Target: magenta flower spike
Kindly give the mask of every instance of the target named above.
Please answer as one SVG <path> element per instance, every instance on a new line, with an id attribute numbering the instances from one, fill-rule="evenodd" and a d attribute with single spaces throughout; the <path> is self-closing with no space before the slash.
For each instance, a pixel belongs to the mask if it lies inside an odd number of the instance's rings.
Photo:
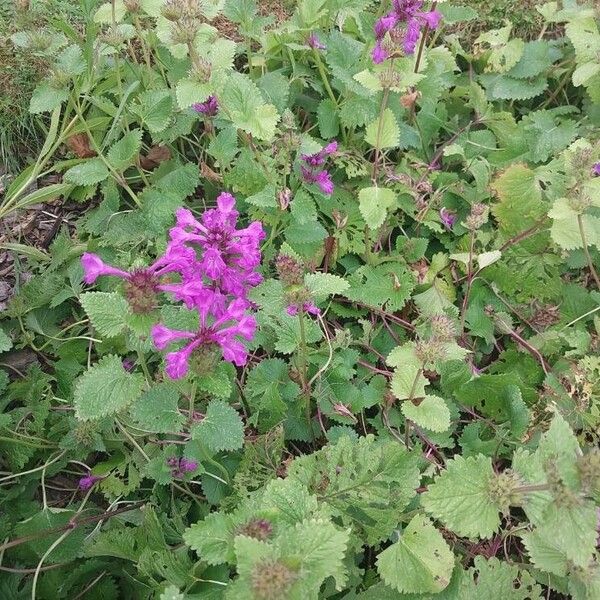
<path id="1" fill-rule="evenodd" d="M 83 477 L 79 480 L 78 484 L 78 488 L 83 491 L 87 491 L 93 487 L 97 482 L 103 479 L 102 477 L 89 474 L 89 475 Z"/>
<path id="2" fill-rule="evenodd" d="M 379 19 L 375 24 L 374 31 L 376 43 L 372 53 L 372 59 L 375 64 L 381 63 L 389 57 L 389 53 L 383 45 L 383 40 L 387 33 L 397 30 L 402 37 L 402 49 L 405 54 L 413 54 L 417 44 L 423 28 L 435 29 L 439 26 L 442 16 L 438 11 L 422 11 L 423 0 L 393 0 L 393 10 Z"/>
<path id="3" fill-rule="evenodd" d="M 197 112 L 204 115 L 208 117 L 213 117 L 217 115 L 219 109 L 219 105 L 216 97 L 211 94 L 205 102 L 193 104 L 192 108 Z"/>
<path id="4" fill-rule="evenodd" d="M 300 168 L 302 179 L 307 183 L 317 185 L 325 195 L 331 195 L 334 190 L 334 185 L 329 172 L 325 169 L 319 169 L 325 164 L 327 157 L 335 153 L 338 148 L 338 143 L 334 140 L 321 149 L 319 152 L 310 155 L 304 154 L 300 157 L 304 164 Z"/>
<path id="5" fill-rule="evenodd" d="M 592 169 L 592 174 L 595 176 L 600 176 L 600 162 L 599 162 L 595 164 Z"/>
<path id="6" fill-rule="evenodd" d="M 325 45 L 321 43 L 318 37 L 315 33 L 311 33 L 308 38 L 307 41 L 307 45 L 311 48 L 315 50 L 322 50 L 327 49 Z"/>

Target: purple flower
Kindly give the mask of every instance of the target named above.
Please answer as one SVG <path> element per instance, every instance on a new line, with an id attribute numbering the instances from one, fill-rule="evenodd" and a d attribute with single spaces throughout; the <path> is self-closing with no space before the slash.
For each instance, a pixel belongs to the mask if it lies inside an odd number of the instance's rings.
<path id="1" fill-rule="evenodd" d="M 89 474 L 87 476 L 80 478 L 78 484 L 78 488 L 83 491 L 86 491 L 90 489 L 99 481 L 103 479 L 102 477 Z"/>
<path id="2" fill-rule="evenodd" d="M 451 230 L 456 222 L 458 216 L 454 212 L 447 209 L 444 206 L 439 212 L 440 218 L 445 227 L 449 230 Z"/>
<path id="3" fill-rule="evenodd" d="M 337 151 L 338 145 L 335 140 L 328 144 L 317 153 L 309 155 L 305 154 L 301 155 L 301 160 L 306 164 L 300 167 L 302 177 L 305 182 L 311 184 L 316 184 L 325 195 L 331 195 L 335 189 L 328 170 L 318 168 L 325 164 L 328 156 L 333 154 Z"/>
<path id="4" fill-rule="evenodd" d="M 182 458 L 180 461 L 179 466 L 181 470 L 185 473 L 190 473 L 196 471 L 198 467 L 198 463 L 196 461 L 185 459 L 187 458 Z"/>
<path id="5" fill-rule="evenodd" d="M 327 49 L 325 45 L 321 43 L 319 39 L 315 33 L 311 33 L 308 38 L 307 41 L 307 45 L 311 48 L 315 50 L 322 50 Z"/>
<path id="6" fill-rule="evenodd" d="M 249 226 L 243 229 L 236 229 L 238 213 L 235 209 L 235 199 L 231 194 L 223 193 L 217 199 L 217 208 L 205 211 L 200 220 L 196 219 L 189 210 L 182 208 L 176 212 L 177 224 L 170 232 L 171 239 L 180 244 L 192 243 L 202 250 L 202 257 L 194 262 L 194 268 L 204 276 L 212 281 L 212 288 L 216 287 L 225 293 L 245 297 L 247 290 L 261 282 L 262 278 L 256 270 L 261 260 L 260 243 L 265 237 L 261 222 L 253 221 Z M 169 291 L 177 295 L 189 305 L 196 293 L 201 291 L 197 276 L 185 277 L 181 285 L 176 284 L 169 287 Z"/>
<path id="7" fill-rule="evenodd" d="M 194 104 L 192 107 L 195 111 L 208 117 L 213 117 L 217 115 L 219 109 L 219 105 L 216 97 L 211 94 L 205 102 L 199 103 Z"/>
<path id="8" fill-rule="evenodd" d="M 599 162 L 595 164 L 592 169 L 592 174 L 595 176 L 600 176 L 600 162 Z"/>
<path id="9" fill-rule="evenodd" d="M 398 30 L 402 36 L 402 48 L 405 54 L 413 54 L 423 27 L 434 29 L 438 28 L 442 15 L 437 11 L 422 11 L 423 0 L 393 0 L 393 10 L 379 19 L 374 26 L 376 44 L 372 52 L 373 63 L 379 64 L 389 57 L 389 53 L 384 47 L 382 42 L 387 33 Z M 401 31 L 399 25 L 403 23 Z"/>
<path id="10" fill-rule="evenodd" d="M 197 305 L 200 321 L 199 329 L 195 331 L 172 330 L 160 324 L 156 325 L 152 328 L 152 335 L 155 346 L 159 349 L 163 349 L 175 342 L 182 340 L 188 341 L 181 349 L 168 353 L 165 358 L 166 362 L 166 373 L 173 379 L 183 378 L 187 373 L 192 352 L 203 347 L 219 347 L 224 359 L 238 366 L 242 366 L 246 363 L 247 355 L 247 350 L 240 338 L 250 341 L 254 336 L 257 326 L 255 318 L 247 313 L 248 302 L 238 297 L 230 303 L 222 310 L 218 302 L 213 302 L 207 298 L 204 302 Z"/>
<path id="11" fill-rule="evenodd" d="M 305 302 L 301 307 L 303 311 L 309 314 L 315 315 L 315 316 L 320 314 L 320 310 L 314 303 L 310 302 Z M 287 306 L 286 311 L 289 316 L 296 316 L 300 311 L 300 306 L 294 304 L 290 304 L 292 305 Z"/>

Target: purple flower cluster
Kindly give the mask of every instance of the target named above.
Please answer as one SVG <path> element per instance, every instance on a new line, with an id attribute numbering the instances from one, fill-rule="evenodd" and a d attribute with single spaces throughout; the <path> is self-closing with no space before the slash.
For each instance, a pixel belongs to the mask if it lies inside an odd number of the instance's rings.
<path id="1" fill-rule="evenodd" d="M 318 37 L 315 33 L 311 33 L 308 38 L 307 40 L 307 44 L 311 49 L 318 50 L 322 50 L 327 49 L 325 45 L 321 43 Z"/>
<path id="2" fill-rule="evenodd" d="M 458 216 L 453 211 L 449 210 L 444 207 L 442 207 L 439 212 L 440 218 L 445 227 L 449 230 L 451 230 L 456 222 Z"/>
<path id="3" fill-rule="evenodd" d="M 179 459 L 176 457 L 172 457 L 167 460 L 167 464 L 171 469 L 171 475 L 175 478 L 183 478 L 187 474 L 195 472 L 198 468 L 198 462 L 184 458 Z"/>
<path id="4" fill-rule="evenodd" d="M 286 311 L 289 316 L 297 316 L 301 308 L 303 312 L 314 315 L 320 315 L 320 309 L 312 302 L 305 302 L 301 305 L 295 304 L 291 304 L 286 307 Z"/>
<path id="5" fill-rule="evenodd" d="M 600 162 L 596 163 L 595 163 L 592 169 L 592 174 L 595 176 L 600 176 Z"/>
<path id="6" fill-rule="evenodd" d="M 78 483 L 78 488 L 83 491 L 87 491 L 93 487 L 97 482 L 103 479 L 102 477 L 89 474 L 81 478 Z"/>
<path id="7" fill-rule="evenodd" d="M 177 224 L 169 232 L 170 239 L 165 254 L 149 267 L 128 272 L 107 265 L 96 255 L 86 252 L 82 258 L 86 283 L 92 283 L 101 275 L 117 276 L 125 280 L 125 293 L 133 312 L 148 313 L 155 307 L 158 292 L 166 292 L 185 304 L 188 309 L 197 311 L 200 326 L 194 331 L 173 330 L 160 323 L 151 328 L 154 345 L 161 351 L 176 342 L 185 341 L 183 347 L 168 353 L 165 358 L 167 374 L 173 379 L 184 377 L 188 372 L 190 360 L 195 351 L 199 358 L 214 357 L 219 350 L 225 360 L 242 367 L 247 360 L 247 350 L 242 340 L 252 340 L 256 329 L 256 319 L 248 313 L 251 305 L 247 297 L 248 290 L 262 281 L 257 269 L 261 261 L 260 243 L 265 237 L 261 222 L 254 221 L 245 229 L 237 229 L 238 213 L 235 209 L 235 197 L 223 192 L 217 199 L 217 208 L 205 211 L 198 221 L 188 209 L 180 208 L 176 214 Z M 176 274 L 178 281 L 166 281 L 161 278 L 166 274 Z"/>
<path id="8" fill-rule="evenodd" d="M 205 102 L 199 103 L 194 104 L 192 107 L 195 111 L 208 117 L 213 117 L 217 115 L 219 109 L 219 105 L 216 97 L 211 94 Z"/>
<path id="9" fill-rule="evenodd" d="M 389 56 L 389 52 L 384 46 L 384 38 L 388 32 L 394 41 L 397 37 L 405 54 L 413 54 L 423 27 L 427 25 L 431 30 L 437 28 L 441 19 L 441 14 L 437 11 L 422 11 L 423 0 L 393 0 L 393 10 L 379 19 L 376 23 L 374 28 L 376 43 L 372 56 L 374 63 L 378 64 L 386 60 Z"/>
<path id="10" fill-rule="evenodd" d="M 301 155 L 301 159 L 304 163 L 300 168 L 302 177 L 305 182 L 311 184 L 316 184 L 325 195 L 331 195 L 335 189 L 328 170 L 322 168 L 326 161 L 328 156 L 336 152 L 338 145 L 336 141 L 332 141 L 317 153 L 309 155 L 305 154 Z"/>

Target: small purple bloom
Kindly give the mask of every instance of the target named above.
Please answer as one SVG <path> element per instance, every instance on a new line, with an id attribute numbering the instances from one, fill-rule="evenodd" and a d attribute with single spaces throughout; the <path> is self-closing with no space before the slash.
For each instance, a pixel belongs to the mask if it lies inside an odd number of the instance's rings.
<path id="1" fill-rule="evenodd" d="M 372 52 L 373 63 L 379 64 L 389 57 L 389 53 L 384 47 L 382 42 L 387 33 L 397 29 L 402 37 L 402 48 L 405 54 L 413 54 L 423 27 L 436 30 L 443 15 L 437 11 L 422 11 L 423 0 L 393 0 L 393 10 L 376 21 L 374 29 L 376 44 Z"/>
<path id="2" fill-rule="evenodd" d="M 308 38 L 307 43 L 307 45 L 311 48 L 315 50 L 322 50 L 327 49 L 325 45 L 321 43 L 319 39 L 315 33 L 311 33 Z"/>
<path id="3" fill-rule="evenodd" d="M 325 164 L 327 157 L 335 153 L 338 148 L 338 143 L 334 140 L 321 149 L 319 152 L 309 155 L 305 154 L 301 155 L 301 159 L 305 164 L 300 169 L 303 180 L 307 183 L 316 184 L 325 195 L 331 195 L 334 190 L 334 184 L 328 171 L 324 169 L 318 169 Z"/>
<path id="4" fill-rule="evenodd" d="M 458 216 L 454 212 L 447 209 L 444 206 L 439 212 L 440 218 L 445 227 L 449 230 L 451 230 L 456 222 Z"/>
<path id="5" fill-rule="evenodd" d="M 314 315 L 319 315 L 321 311 L 314 303 L 310 302 L 306 302 L 301 306 L 303 312 Z M 297 316 L 300 311 L 300 306 L 295 304 L 287 305 L 286 311 L 289 316 Z"/>
<path id="6" fill-rule="evenodd" d="M 122 364 L 123 368 L 127 371 L 132 371 L 135 365 L 135 362 L 131 359 L 125 358 L 127 359 L 123 359 Z"/>
<path id="7" fill-rule="evenodd" d="M 95 476 L 90 474 L 86 476 L 79 479 L 78 486 L 81 491 L 86 491 L 90 489 L 99 481 L 104 478 L 99 476 Z"/>
<path id="8" fill-rule="evenodd" d="M 186 459 L 185 457 L 180 460 L 179 466 L 180 470 L 185 473 L 191 473 L 197 470 L 199 464 L 195 461 Z"/>
<path id="9" fill-rule="evenodd" d="M 592 169 L 592 174 L 595 176 L 600 176 L 600 162 L 599 162 L 595 164 Z"/>
<path id="10" fill-rule="evenodd" d="M 219 109 L 219 105 L 216 97 L 211 94 L 205 102 L 193 104 L 193 108 L 195 111 L 208 117 L 213 117 L 217 115 Z"/>

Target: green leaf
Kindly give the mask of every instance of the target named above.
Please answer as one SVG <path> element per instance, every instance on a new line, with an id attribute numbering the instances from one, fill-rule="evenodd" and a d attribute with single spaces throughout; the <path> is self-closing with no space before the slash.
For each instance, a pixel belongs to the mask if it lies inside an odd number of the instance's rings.
<path id="1" fill-rule="evenodd" d="M 333 102 L 333 101 L 327 98 L 321 101 L 317 110 L 317 118 L 320 134 L 323 139 L 329 139 L 335 137 L 339 134 L 340 122 L 338 110 L 337 106 Z"/>
<path id="2" fill-rule="evenodd" d="M 499 198 L 499 202 L 492 206 L 492 212 L 499 222 L 502 229 L 509 234 L 517 233 L 532 226 L 534 222 L 543 216 L 545 210 L 542 200 L 541 187 L 534 171 L 524 164 L 513 164 L 494 180 L 491 186 Z"/>
<path id="3" fill-rule="evenodd" d="M 3 328 L 0 327 L 0 353 L 5 352 L 11 349 L 13 345 L 11 338 L 7 335 Z"/>
<path id="4" fill-rule="evenodd" d="M 29 106 L 29 111 L 33 114 L 37 114 L 52 111 L 62 103 L 68 99 L 69 95 L 68 91 L 65 89 L 59 89 L 52 87 L 46 83 L 40 83 L 35 89 L 31 98 Z"/>
<path id="5" fill-rule="evenodd" d="M 270 140 L 274 135 L 279 116 L 275 107 L 271 104 L 265 104 L 259 89 L 248 76 L 238 73 L 232 73 L 228 79 L 222 94 L 220 98 L 227 114 L 237 128 L 243 130 L 261 140 Z"/>
<path id="6" fill-rule="evenodd" d="M 579 128 L 574 120 L 560 118 L 560 113 L 550 110 L 538 110 L 527 115 L 522 121 L 527 142 L 530 149 L 530 157 L 533 162 L 544 162 L 563 150 L 576 138 Z"/>
<path id="7" fill-rule="evenodd" d="M 415 285 L 414 276 L 400 263 L 388 263 L 377 267 L 365 266 L 358 268 L 348 279 L 351 288 L 343 294 L 349 299 L 363 303 L 369 306 L 395 311 L 401 310 L 410 297 Z"/>
<path id="8" fill-rule="evenodd" d="M 210 85 L 205 83 L 201 83 L 191 78 L 183 78 L 178 81 L 176 88 L 176 95 L 178 104 L 181 109 L 185 109 L 190 107 L 194 104 L 206 101 L 211 93 L 212 89 Z"/>
<path id="9" fill-rule="evenodd" d="M 75 413 L 78 419 L 85 421 L 99 419 L 105 416 L 117 414 L 139 398 L 144 384 L 144 376 L 129 373 L 123 368 L 122 361 L 118 356 L 107 355 L 78 378 L 75 383 L 74 398 Z"/>
<path id="10" fill-rule="evenodd" d="M 333 274 L 317 272 L 306 274 L 304 279 L 306 287 L 317 299 L 325 298 L 331 295 L 340 294 L 349 288 L 349 283 L 339 276 Z"/>
<path id="11" fill-rule="evenodd" d="M 483 74 L 478 78 L 485 88 L 488 99 L 493 100 L 524 100 L 536 97 L 543 93 L 548 87 L 548 80 L 544 75 L 540 75 L 532 79 L 520 79 L 512 77 L 507 74 Z"/>
<path id="12" fill-rule="evenodd" d="M 385 222 L 387 215 L 387 209 L 394 204 L 396 197 L 395 193 L 390 189 L 375 187 L 360 189 L 359 196 L 359 208 L 362 216 L 366 224 L 372 229 L 377 229 Z"/>
<path id="13" fill-rule="evenodd" d="M 201 559 L 211 565 L 217 565 L 227 562 L 232 564 L 235 560 L 235 555 L 233 549 L 233 540 L 235 536 L 235 527 L 239 524 L 234 516 L 216 512 L 208 515 L 205 519 L 194 524 L 184 531 L 183 537 L 186 544 L 196 551 Z"/>
<path id="14" fill-rule="evenodd" d="M 108 169 L 100 158 L 92 158 L 75 166 L 70 168 L 63 176 L 63 181 L 71 183 L 81 186 L 88 186 L 93 185 L 105 180 L 109 175 Z"/>
<path id="15" fill-rule="evenodd" d="M 130 311 L 127 301 L 120 295 L 116 293 L 94 292 L 90 292 L 80 295 L 80 301 L 93 326 L 102 337 L 114 337 L 120 334 L 126 326 Z"/>
<path id="16" fill-rule="evenodd" d="M 526 570 L 520 571 L 517 566 L 510 565 L 495 558 L 487 560 L 481 556 L 476 556 L 474 560 L 474 566 L 464 573 L 460 580 L 460 589 L 457 597 L 461 600 L 482 600 L 486 599 L 519 600 L 542 600 L 542 588 Z"/>
<path id="17" fill-rule="evenodd" d="M 133 404 L 130 409 L 131 417 L 141 429 L 154 433 L 170 433 L 179 431 L 185 421 L 183 414 L 179 412 L 178 407 L 179 393 L 177 389 L 172 383 L 164 382 L 152 387 L 141 395 Z"/>
<path id="18" fill-rule="evenodd" d="M 328 445 L 318 452 L 295 459 L 289 467 L 288 476 L 299 480 L 341 517 L 343 523 L 353 527 L 354 531 L 370 545 L 375 545 L 389 536 L 397 525 L 398 517 L 415 495 L 420 479 L 416 456 L 401 449 L 396 442 L 378 442 L 370 435 L 356 440 L 344 435 L 334 444 Z"/>
<path id="19" fill-rule="evenodd" d="M 449 25 L 461 22 L 471 21 L 478 18 L 478 12 L 473 8 L 469 6 L 449 4 L 450 3 L 441 3 L 437 9 L 442 15 L 444 24 Z"/>
<path id="20" fill-rule="evenodd" d="M 382 119 L 377 119 L 370 123 L 366 128 L 365 141 L 374 147 L 381 149 L 398 147 L 399 143 L 400 130 L 393 112 L 389 108 L 384 111 Z"/>
<path id="21" fill-rule="evenodd" d="M 244 426 L 241 417 L 233 407 L 220 400 L 213 400 L 209 404 L 205 415 L 201 422 L 193 426 L 192 431 L 192 439 L 198 440 L 208 447 L 212 452 L 229 451 L 237 450 L 242 447 L 244 438 Z"/>
<path id="22" fill-rule="evenodd" d="M 173 99 L 170 91 L 165 89 L 147 91 L 137 95 L 136 102 L 128 108 L 131 112 L 139 117 L 141 125 L 145 126 L 151 133 L 155 133 L 163 131 L 170 122 L 173 108 Z"/>
<path id="23" fill-rule="evenodd" d="M 377 559 L 377 569 L 385 583 L 403 593 L 437 593 L 448 587 L 454 566 L 454 556 L 441 534 L 424 515 L 417 515 L 409 523 L 397 542 L 380 553 Z"/>
<path id="24" fill-rule="evenodd" d="M 457 456 L 446 463 L 446 470 L 440 474 L 421 497 L 421 502 L 425 510 L 454 532 L 461 536 L 489 538 L 496 532 L 500 524 L 500 508 L 490 497 L 489 491 L 490 483 L 494 477 L 491 458 L 481 455 L 465 458 Z"/>
<path id="25" fill-rule="evenodd" d="M 122 138 L 112 145 L 107 154 L 107 158 L 112 167 L 118 171 L 122 171 L 133 163 L 139 154 L 141 147 L 141 143 L 142 133 L 141 129 L 133 129 L 124 135 Z"/>
<path id="26" fill-rule="evenodd" d="M 436 396 L 427 395 L 418 405 L 408 400 L 402 403 L 401 409 L 404 416 L 412 421 L 418 426 L 436 432 L 442 432 L 447 431 L 450 427 L 450 412 L 444 400 Z"/>
<path id="27" fill-rule="evenodd" d="M 231 379 L 230 367 L 229 363 L 221 362 L 212 372 L 198 376 L 197 383 L 199 389 L 212 395 L 218 398 L 224 399 L 229 397 L 233 389 Z"/>

